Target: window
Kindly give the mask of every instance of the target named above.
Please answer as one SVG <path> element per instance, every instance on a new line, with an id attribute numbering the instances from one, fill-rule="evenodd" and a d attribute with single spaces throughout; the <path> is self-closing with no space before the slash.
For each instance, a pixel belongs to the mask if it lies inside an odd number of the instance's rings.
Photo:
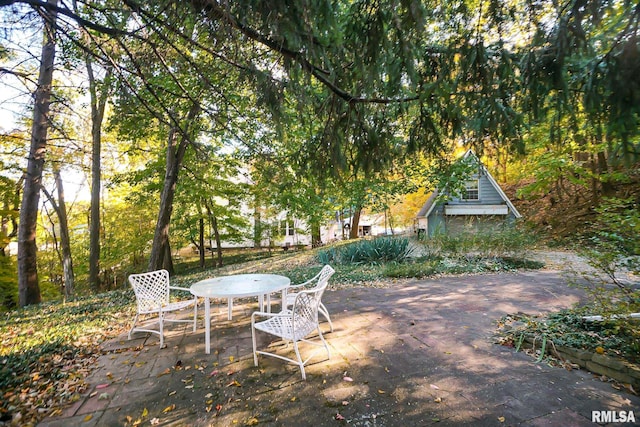
<path id="1" fill-rule="evenodd" d="M 282 220 L 279 224 L 279 233 L 277 233 L 281 236 L 291 236 L 295 235 L 295 230 L 293 221 L 289 220 Z"/>
<path id="2" fill-rule="evenodd" d="M 465 189 L 462 195 L 462 200 L 479 200 L 479 180 L 473 180 L 465 182 Z"/>

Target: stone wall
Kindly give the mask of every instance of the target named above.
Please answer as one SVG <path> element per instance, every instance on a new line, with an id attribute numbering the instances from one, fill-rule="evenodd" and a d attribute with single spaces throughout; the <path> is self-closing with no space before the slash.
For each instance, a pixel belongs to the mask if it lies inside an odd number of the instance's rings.
<path id="1" fill-rule="evenodd" d="M 640 365 L 634 364 L 622 359 L 595 352 L 567 347 L 553 345 L 547 340 L 545 352 L 550 355 L 559 359 L 579 366 L 593 373 L 611 378 L 621 383 L 630 384 L 636 391 L 640 391 Z M 534 342 L 533 337 L 526 337 L 522 344 L 522 348 L 532 348 L 540 350 L 541 344 L 540 338 Z"/>

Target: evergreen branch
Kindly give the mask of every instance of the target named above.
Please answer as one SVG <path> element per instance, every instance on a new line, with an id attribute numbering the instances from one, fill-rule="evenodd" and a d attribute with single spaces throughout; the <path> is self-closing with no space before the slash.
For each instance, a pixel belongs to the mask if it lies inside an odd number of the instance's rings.
<path id="1" fill-rule="evenodd" d="M 302 52 L 293 50 L 287 47 L 284 42 L 278 42 L 250 27 L 241 23 L 237 18 L 227 11 L 223 9 L 217 1 L 213 0 L 192 0 L 191 3 L 196 11 L 204 12 L 211 19 L 224 22 L 236 29 L 249 38 L 294 61 L 300 65 L 304 71 L 312 75 L 321 83 L 340 98 L 351 104 L 358 103 L 368 103 L 385 104 L 400 103 L 418 100 L 418 95 L 398 99 L 373 97 L 373 98 L 357 96 L 342 89 L 329 79 L 327 71 L 315 65 L 307 59 Z M 126 2 L 130 4 L 133 2 Z"/>

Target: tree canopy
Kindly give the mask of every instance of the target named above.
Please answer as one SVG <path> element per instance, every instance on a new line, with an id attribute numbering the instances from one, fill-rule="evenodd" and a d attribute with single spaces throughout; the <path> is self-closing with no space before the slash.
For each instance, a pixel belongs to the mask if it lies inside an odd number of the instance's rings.
<path id="1" fill-rule="evenodd" d="M 513 2 L 509 0 L 418 1 L 327 0 L 277 1 L 162 0 L 150 2 L 131 0 L 77 0 L 70 2 L 27 0 L 0 0 L 0 18 L 7 28 L 0 49 L 2 80 L 19 81 L 28 92 L 42 89 L 33 76 L 40 63 L 33 41 L 42 28 L 49 28 L 58 53 L 54 65 L 66 77 L 53 80 L 53 102 L 47 125 L 55 128 L 64 148 L 73 137 L 58 124 L 83 100 L 74 99 L 73 91 L 96 93 L 96 87 L 82 82 L 87 73 L 105 76 L 102 93 L 108 97 L 104 130 L 119 141 L 113 149 L 122 160 L 144 155 L 146 165 L 134 164 L 127 183 L 136 176 L 156 177 L 159 211 L 149 267 L 158 267 L 168 252 L 169 227 L 174 203 L 182 214 L 226 219 L 229 235 L 239 233 L 236 211 L 213 202 L 216 197 L 236 199 L 239 188 L 231 179 L 230 157 L 236 156 L 252 174 L 262 202 L 305 215 L 311 224 L 318 224 L 327 210 L 362 207 L 388 208 L 392 196 L 412 187 L 418 158 L 445 171 L 457 146 L 463 145 L 506 166 L 510 162 L 519 167 L 520 179 L 536 179 L 522 194 L 543 195 L 567 181 L 590 189 L 592 200 L 615 193 L 616 186 L 633 175 L 639 161 L 640 47 L 638 36 L 640 5 L 628 0 L 582 0 Z M 47 155 L 56 162 L 76 162 L 69 150 L 51 150 Z M 29 34 L 29 48 L 19 48 L 17 31 Z M 191 237 L 195 223 L 183 220 L 181 232 Z M 199 213 L 180 205 L 185 200 L 198 203 Z M 91 70 L 78 72 L 80 63 L 91 57 Z M 96 222 L 97 207 L 94 203 L 91 221 Z M 94 166 L 100 155 L 94 152 Z"/>

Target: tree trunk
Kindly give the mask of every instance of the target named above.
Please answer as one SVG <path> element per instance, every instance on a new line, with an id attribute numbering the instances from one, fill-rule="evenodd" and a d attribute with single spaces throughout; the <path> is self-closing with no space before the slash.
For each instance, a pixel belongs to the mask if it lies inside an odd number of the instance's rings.
<path id="1" fill-rule="evenodd" d="M 221 240 L 218 227 L 217 219 L 208 203 L 207 205 L 207 210 L 210 220 L 216 244 L 217 254 L 217 267 L 220 268 L 223 266 L 223 261 L 221 244 Z"/>
<path id="2" fill-rule="evenodd" d="M 18 236 L 18 277 L 19 303 L 21 307 L 42 302 L 38 280 L 37 261 L 36 230 L 39 205 L 39 201 L 49 122 L 49 115 L 55 54 L 56 35 L 55 31 L 57 14 L 54 9 L 58 5 L 58 0 L 47 0 L 52 9 L 43 9 L 42 13 L 45 20 L 44 39 L 37 89 L 34 98 L 34 105 L 31 142 L 21 206 Z"/>
<path id="3" fill-rule="evenodd" d="M 70 239 L 63 185 L 59 170 L 55 170 L 54 173 L 58 194 L 57 206 L 53 205 L 58 216 L 60 228 L 60 239 L 62 254 L 62 260 L 64 280 L 64 289 L 65 297 L 68 298 L 72 297 L 74 293 L 74 275 L 72 255 L 71 252 Z"/>
<path id="4" fill-rule="evenodd" d="M 253 238 L 254 242 L 254 248 L 261 248 L 261 244 L 263 231 L 263 226 L 261 220 L 261 216 L 259 207 L 257 201 L 256 197 L 256 204 L 254 208 L 254 234 Z"/>
<path id="5" fill-rule="evenodd" d="M 393 216 L 391 215 L 391 211 L 388 209 L 385 211 L 388 212 L 388 222 L 391 233 L 391 235 L 395 235 L 393 223 Z M 387 215 L 386 212 L 385 215 Z"/>
<path id="6" fill-rule="evenodd" d="M 356 239 L 358 236 L 358 230 L 360 217 L 362 209 L 362 207 L 358 206 L 355 210 L 353 214 L 352 220 L 350 226 L 351 226 L 350 231 L 349 238 L 352 239 Z"/>
<path id="7" fill-rule="evenodd" d="M 311 222 L 311 234 L 312 246 L 313 248 L 318 247 L 320 247 L 322 244 L 320 228 L 320 224 L 319 222 L 315 220 Z"/>
<path id="8" fill-rule="evenodd" d="M 91 58 L 87 55 L 86 64 L 88 74 L 91 103 L 92 135 L 92 161 L 91 166 L 92 170 L 91 189 L 90 218 L 90 231 L 89 280 L 90 288 L 96 293 L 100 288 L 99 278 L 100 268 L 100 206 L 101 184 L 101 130 L 108 93 L 108 87 L 112 70 L 108 68 L 103 82 L 104 85 L 99 95 L 97 90 L 95 77 L 93 71 Z"/>
<path id="9" fill-rule="evenodd" d="M 163 259 L 162 268 L 168 271 L 170 275 L 174 275 L 175 274 L 175 270 L 172 257 L 171 251 L 170 242 L 168 241 L 165 249 Z"/>
<path id="10" fill-rule="evenodd" d="M 169 228 L 177 182 L 182 161 L 187 147 L 190 141 L 184 133 L 180 134 L 174 126 L 169 132 L 166 159 L 166 166 L 164 182 L 161 197 L 158 218 L 154 234 L 151 253 L 148 268 L 149 271 L 157 270 L 163 267 L 165 256 L 165 251 L 169 250 Z M 184 123 L 189 127 L 188 125 L 194 122 L 200 110 L 198 105 L 194 104 L 191 108 Z"/>
<path id="11" fill-rule="evenodd" d="M 199 264 L 201 269 L 205 269 L 205 258 L 204 235 L 204 219 L 202 216 L 199 220 Z"/>

